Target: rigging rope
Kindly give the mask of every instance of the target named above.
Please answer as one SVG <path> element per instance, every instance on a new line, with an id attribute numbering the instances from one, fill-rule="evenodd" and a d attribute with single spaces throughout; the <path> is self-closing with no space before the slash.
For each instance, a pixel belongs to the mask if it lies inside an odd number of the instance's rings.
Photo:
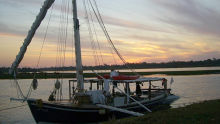
<path id="1" fill-rule="evenodd" d="M 68 28 L 69 20 L 68 22 L 69 18 L 69 0 L 67 0 L 68 2 L 66 4 L 67 8 L 65 12 L 66 16 L 65 15 L 66 19 L 65 17 L 66 23 L 65 30 L 65 34 L 64 39 L 65 37 L 64 42 L 63 58 L 63 60 L 62 67 L 64 72 L 64 68 L 66 59 L 66 48 L 68 33 Z M 63 73 L 62 75 L 61 83 L 60 92 L 60 101 L 62 98 L 62 91 L 63 77 Z"/>
<path id="2" fill-rule="evenodd" d="M 100 63 L 97 53 L 96 46 L 94 40 L 92 31 L 90 22 L 88 13 L 87 8 L 85 2 L 85 0 L 83 0 L 84 10 L 85 8 L 85 14 L 87 22 L 89 34 L 91 42 L 91 44 L 93 52 L 94 56 L 93 54 L 95 65 L 95 66 L 100 65 Z"/>
<path id="3" fill-rule="evenodd" d="M 0 110 L 1 111 L 3 111 L 13 109 L 21 107 L 28 105 L 26 104 L 24 105 L 17 106 L 5 108 Z"/>
<path id="4" fill-rule="evenodd" d="M 94 32 L 97 44 L 98 45 L 99 53 L 101 57 L 102 62 L 104 65 L 103 57 L 101 51 L 99 42 L 98 37 L 96 31 L 96 29 L 94 23 L 93 17 L 91 13 L 90 14 L 91 19 Z"/>
<path id="5" fill-rule="evenodd" d="M 90 7 L 92 7 L 93 12 L 95 14 L 95 16 L 101 28 L 102 28 L 104 34 L 105 34 L 106 37 L 106 32 L 104 32 L 104 30 L 103 30 L 103 26 L 101 25 L 101 22 L 96 13 L 96 11 L 95 12 L 90 0 L 88 1 L 88 7 L 90 3 Z M 116 64 L 116 59 L 115 58 L 112 49 L 110 48 L 110 52 L 111 52 L 114 62 L 114 64 Z M 103 64 L 104 64 L 104 61 Z M 93 17 L 91 16 L 91 17 Z M 89 8 L 90 9 L 90 8 Z M 90 10 L 91 11 L 91 10 Z"/>
<path id="6" fill-rule="evenodd" d="M 23 97 L 21 98 L 25 98 L 25 97 L 21 89 L 19 84 L 18 83 L 17 79 L 14 79 L 15 81 L 17 92 L 18 98 Z"/>
<path id="7" fill-rule="evenodd" d="M 36 68 L 37 68 L 37 72 L 39 71 L 39 67 L 38 69 L 40 61 L 42 53 L 43 47 L 45 43 L 47 35 L 48 29 L 50 23 L 51 17 L 53 10 L 53 4 L 52 7 L 48 21 L 45 32 L 42 44 L 40 51 L 40 52 L 37 63 Z M 16 79 L 16 85 L 18 86 L 19 92 L 21 92 L 22 93 L 22 97 L 25 99 L 29 98 L 30 94 L 31 96 L 33 81 L 30 86 L 27 94 L 26 97 L 24 96 L 21 89 L 20 88 L 19 84 L 18 83 Z M 34 73 L 34 79 L 36 77 L 36 73 Z"/>
<path id="8" fill-rule="evenodd" d="M 53 7 L 54 5 L 53 3 L 52 7 L 49 18 L 46 28 L 43 41 L 42 44 L 40 52 L 38 59 L 38 61 L 36 67 L 38 69 L 40 61 L 40 60 L 42 53 L 43 47 L 47 36 L 48 28 L 50 24 L 51 16 L 53 11 Z"/>
<path id="9" fill-rule="evenodd" d="M 17 92 L 17 96 L 18 98 L 22 97 L 23 99 L 27 99 L 31 94 L 32 91 L 32 87 L 33 81 L 30 86 L 27 94 L 26 97 L 24 95 L 21 89 L 19 84 L 18 83 L 16 76 L 16 72 L 14 70 L 14 80 L 16 87 Z M 37 70 L 40 62 L 40 60 L 43 48 L 46 38 L 49 24 L 50 24 L 50 21 L 53 9 L 53 4 L 52 7 L 48 22 L 47 24 L 45 33 L 41 48 L 38 60 L 36 66 L 37 68 Z M 34 79 L 36 76 L 36 72 L 34 75 Z"/>
<path id="10" fill-rule="evenodd" d="M 115 46 L 109 35 L 107 30 L 102 19 L 101 15 L 99 11 L 98 6 L 95 0 L 92 1 L 96 4 L 95 5 L 96 10 L 95 10 L 93 5 L 91 1 L 92 0 L 89 0 L 89 2 L 96 17 L 105 35 L 108 41 L 112 47 L 115 52 L 122 61 L 126 67 L 132 71 L 134 73 L 138 75 L 139 75 L 135 70 L 128 66 L 128 64 L 121 54 L 119 52 Z M 97 14 L 96 12 L 97 10 Z"/>
<path id="11" fill-rule="evenodd" d="M 109 35 L 105 27 L 104 23 L 100 14 L 98 8 L 96 8 L 97 12 L 96 14 L 96 12 L 90 0 L 89 0 L 90 4 L 95 15 L 104 33 L 107 39 L 107 40 L 110 44 L 113 49 L 119 57 L 123 62 L 124 63 L 125 63 L 124 59 L 120 56 L 119 52 L 117 52 L 117 50 L 114 46 L 114 44 L 113 44 Z"/>
<path id="12" fill-rule="evenodd" d="M 69 9 L 70 11 L 69 4 L 70 6 L 69 2 L 71 1 L 67 0 L 62 0 L 61 3 L 61 12 L 59 16 L 59 25 L 58 36 L 57 45 L 56 62 L 56 72 L 58 72 L 58 68 L 61 68 L 63 72 L 64 71 L 64 67 L 66 62 L 66 57 L 67 41 L 68 34 L 69 18 Z M 60 79 L 61 77 L 61 85 L 59 90 L 57 90 L 57 95 L 56 93 L 57 99 L 57 100 L 61 100 L 63 98 L 62 93 L 63 76 L 62 72 L 60 78 L 58 74 L 57 77 L 57 81 L 59 77 Z"/>

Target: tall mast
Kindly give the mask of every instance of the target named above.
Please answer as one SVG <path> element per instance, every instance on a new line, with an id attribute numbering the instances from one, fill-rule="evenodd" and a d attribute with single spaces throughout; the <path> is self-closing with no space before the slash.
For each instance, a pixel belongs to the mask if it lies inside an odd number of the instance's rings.
<path id="1" fill-rule="evenodd" d="M 83 80 L 83 71 L 82 64 L 81 53 L 80 38 L 79 25 L 79 21 L 77 15 L 77 5 L 76 0 L 72 0 L 73 8 L 73 15 L 74 29 L 74 33 L 75 45 L 75 49 L 76 65 L 76 72 L 77 84 L 77 88 L 80 90 L 78 91 L 83 91 L 84 87 Z"/>

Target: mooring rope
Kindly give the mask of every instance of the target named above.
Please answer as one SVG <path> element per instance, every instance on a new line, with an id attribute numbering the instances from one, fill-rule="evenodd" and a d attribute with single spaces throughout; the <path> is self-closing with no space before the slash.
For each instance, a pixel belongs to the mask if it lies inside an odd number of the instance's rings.
<path id="1" fill-rule="evenodd" d="M 3 111 L 13 109 L 21 107 L 28 105 L 26 104 L 24 105 L 17 106 L 6 108 L 0 110 L 1 111 Z"/>

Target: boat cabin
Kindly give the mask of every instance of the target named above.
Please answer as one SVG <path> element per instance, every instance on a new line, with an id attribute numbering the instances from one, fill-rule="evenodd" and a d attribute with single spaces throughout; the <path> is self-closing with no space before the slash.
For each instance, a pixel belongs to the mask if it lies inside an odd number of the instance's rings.
<path id="1" fill-rule="evenodd" d="M 89 87 L 85 90 L 85 94 L 88 96 L 84 95 L 80 95 L 75 91 L 77 91 L 76 84 L 76 80 L 69 80 L 69 99 L 75 101 L 77 101 L 76 104 L 92 104 L 90 103 L 97 104 L 104 104 L 119 107 L 117 106 L 122 106 L 131 104 L 135 102 L 132 98 L 138 101 L 142 101 L 151 100 L 151 99 L 161 95 L 162 94 L 169 94 L 171 89 L 167 89 L 167 80 L 164 78 L 156 78 L 158 77 L 153 78 L 147 77 L 142 77 L 144 78 L 140 78 L 132 80 L 124 80 L 104 79 L 95 79 L 85 80 L 84 83 L 89 83 Z"/>

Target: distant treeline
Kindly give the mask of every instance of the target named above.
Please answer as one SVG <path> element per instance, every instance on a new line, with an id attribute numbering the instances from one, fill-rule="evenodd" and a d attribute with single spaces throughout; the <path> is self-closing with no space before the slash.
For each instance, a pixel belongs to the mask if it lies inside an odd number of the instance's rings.
<path id="1" fill-rule="evenodd" d="M 174 68 L 191 67 L 207 67 L 216 66 L 220 66 L 220 59 L 212 58 L 214 59 L 209 59 L 201 61 L 177 61 L 156 63 L 149 63 L 145 62 L 139 63 L 129 63 L 126 65 L 108 65 L 106 64 L 98 66 L 83 66 L 83 69 L 86 70 L 102 70 L 119 69 L 127 69 L 127 65 L 128 66 L 134 69 L 139 69 L 156 68 Z M 50 67 L 35 69 L 37 68 L 30 68 L 26 67 L 24 68 L 18 68 L 18 72 L 34 72 L 51 71 L 70 71 L 75 70 L 75 67 L 71 66 L 67 67 Z M 0 67 L 0 74 L 7 73 L 8 73 L 9 69 L 9 67 Z"/>

